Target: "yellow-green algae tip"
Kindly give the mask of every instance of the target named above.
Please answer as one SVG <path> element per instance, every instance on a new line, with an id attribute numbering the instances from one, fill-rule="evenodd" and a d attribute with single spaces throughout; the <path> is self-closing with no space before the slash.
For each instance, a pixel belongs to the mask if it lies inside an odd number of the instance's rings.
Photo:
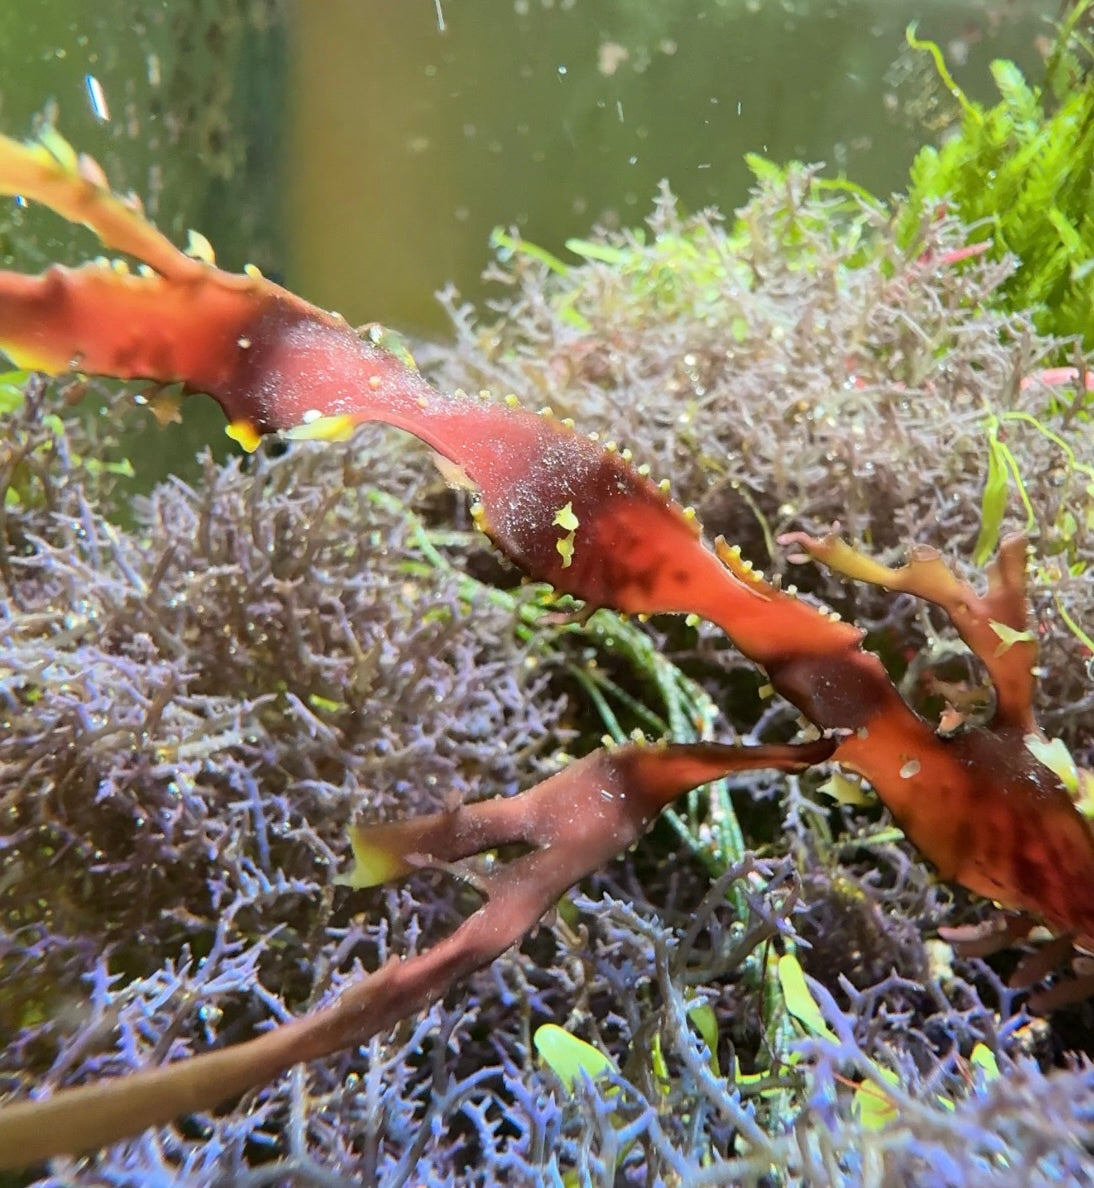
<path id="1" fill-rule="evenodd" d="M 78 173 L 78 155 L 73 147 L 61 133 L 50 123 L 46 123 L 37 131 L 37 144 L 28 141 L 27 146 L 33 150 L 40 146 L 56 164 L 66 172 L 73 174 Z"/>
<path id="2" fill-rule="evenodd" d="M 486 512 L 481 502 L 474 502 L 471 507 L 470 512 L 473 525 L 476 530 L 489 537 L 489 523 Z M 528 580 L 527 575 L 521 575 L 521 585 L 527 584 Z"/>
<path id="3" fill-rule="evenodd" d="M 225 429 L 226 435 L 238 444 L 246 453 L 253 453 L 257 448 L 261 440 L 261 436 L 250 422 L 242 420 L 231 422 Z"/>
<path id="4" fill-rule="evenodd" d="M 283 431 L 282 437 L 294 441 L 305 441 L 316 440 L 330 442 L 348 441 L 356 427 L 354 419 L 345 413 L 331 416 L 311 416 L 306 412 L 303 423 Z"/>
<path id="5" fill-rule="evenodd" d="M 398 332 L 377 322 L 371 322 L 359 328 L 358 334 L 367 338 L 370 343 L 396 359 L 409 369 L 417 371 L 418 367 L 408 343 Z M 458 389 L 457 394 L 462 397 L 467 395 Z"/>
<path id="6" fill-rule="evenodd" d="M 568 531 L 576 530 L 579 525 L 579 519 L 573 511 L 572 502 L 568 502 L 555 513 L 552 523 Z"/>
<path id="7" fill-rule="evenodd" d="M 850 778 L 836 770 L 825 782 L 818 786 L 817 791 L 831 797 L 840 804 L 854 806 L 872 806 L 876 801 L 876 796 L 864 787 L 858 779 Z"/>
<path id="8" fill-rule="evenodd" d="M 1059 737 L 1048 740 L 1032 733 L 1026 735 L 1023 740 L 1026 749 L 1041 763 L 1055 774 L 1067 792 L 1073 796 L 1079 791 L 1080 785 L 1079 769 L 1065 743 Z"/>
<path id="9" fill-rule="evenodd" d="M 556 549 L 561 557 L 563 569 L 571 566 L 573 559 L 576 531 L 579 525 L 579 520 L 572 507 L 572 500 L 563 506 L 555 513 L 552 524 L 564 530 L 565 535 L 556 541 Z"/>
<path id="10" fill-rule="evenodd" d="M 200 232 L 193 229 L 187 229 L 187 244 L 184 250 L 186 255 L 210 266 L 215 266 L 215 252 L 208 238 Z"/>
<path id="11" fill-rule="evenodd" d="M 349 872 L 335 876 L 334 884 L 357 889 L 363 889 L 380 885 L 409 873 L 413 868 L 399 855 L 374 844 L 368 840 L 369 826 L 355 825 L 350 828 L 349 834 L 354 864 Z"/>

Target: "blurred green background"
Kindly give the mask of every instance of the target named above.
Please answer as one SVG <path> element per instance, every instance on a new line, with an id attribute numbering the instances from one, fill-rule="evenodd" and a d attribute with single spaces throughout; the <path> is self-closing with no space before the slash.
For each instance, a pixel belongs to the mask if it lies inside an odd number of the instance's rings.
<path id="1" fill-rule="evenodd" d="M 929 60 L 904 50 L 904 31 L 911 21 L 945 48 L 958 80 L 976 97 L 995 98 L 986 66 L 996 56 L 1013 56 L 1023 68 L 1037 68 L 1036 37 L 1048 33 L 1060 0 L 559 0 L 441 0 L 442 33 L 434 0 L 329 0 L 293 9 L 290 58 L 288 240 L 292 281 L 315 299 L 359 322 L 373 318 L 425 331 L 443 326 L 428 296 L 448 280 L 475 297 L 491 227 L 507 226 L 554 250 L 601 218 L 632 225 L 648 214 L 659 180 L 666 179 L 688 209 L 714 204 L 728 212 L 742 203 L 749 183 L 744 152 L 824 163 L 883 194 L 901 186 L 912 155 L 925 136 L 920 117 L 933 121 L 938 90 Z"/>

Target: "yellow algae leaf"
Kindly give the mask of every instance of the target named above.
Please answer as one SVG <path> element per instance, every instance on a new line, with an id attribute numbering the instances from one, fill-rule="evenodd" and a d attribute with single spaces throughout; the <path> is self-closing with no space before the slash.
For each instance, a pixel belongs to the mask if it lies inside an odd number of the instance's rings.
<path id="1" fill-rule="evenodd" d="M 718 1043 L 719 1037 L 717 1019 L 715 1012 L 709 1003 L 702 1003 L 689 1008 L 687 1013 L 690 1021 L 697 1030 L 708 1048 L 710 1055 L 710 1067 L 716 1076 L 721 1076 L 718 1054 Z"/>
<path id="2" fill-rule="evenodd" d="M 609 1056 L 585 1041 L 575 1036 L 556 1024 L 548 1023 L 539 1027 L 534 1034 L 533 1042 L 539 1054 L 570 1093 L 575 1093 L 586 1079 L 594 1080 L 600 1076 L 616 1071 L 615 1064 Z"/>
<path id="3" fill-rule="evenodd" d="M 1024 740 L 1026 749 L 1040 762 L 1056 774 L 1067 791 L 1074 797 L 1079 791 L 1079 772 L 1073 757 L 1064 742 L 1058 738 L 1046 740 L 1035 734 L 1028 734 Z"/>
<path id="4" fill-rule="evenodd" d="M 991 1081 L 999 1078 L 1000 1072 L 996 1058 L 992 1051 L 983 1042 L 978 1042 L 974 1047 L 970 1056 L 970 1065 L 981 1070 L 986 1081 Z"/>
<path id="5" fill-rule="evenodd" d="M 858 1083 L 852 1101 L 852 1111 L 864 1130 L 879 1131 L 896 1119 L 898 1114 L 897 1106 L 881 1087 L 872 1081 L 863 1081 Z M 880 1079 L 895 1086 L 899 1084 L 899 1078 L 896 1073 L 880 1066 L 876 1071 Z"/>
<path id="6" fill-rule="evenodd" d="M 250 422 L 244 420 L 232 421 L 224 430 L 228 437 L 235 441 L 248 453 L 253 453 L 257 448 L 261 440 L 261 436 Z"/>
<path id="7" fill-rule="evenodd" d="M 1014 645 L 1021 642 L 1035 642 L 1035 636 L 1029 630 L 1017 630 L 1002 622 L 989 618 L 989 625 L 1001 641 L 995 652 L 996 656 L 1002 655 Z"/>
<path id="8" fill-rule="evenodd" d="M 285 438 L 295 441 L 309 441 L 313 440 L 336 442 L 348 440 L 355 430 L 357 423 L 353 418 L 345 414 L 314 417 L 283 432 Z"/>
<path id="9" fill-rule="evenodd" d="M 829 1039 L 835 1044 L 839 1040 L 829 1028 L 817 1003 L 808 987 L 800 962 L 793 954 L 786 954 L 778 960 L 778 978 L 787 1010 L 809 1033 Z"/>
<path id="10" fill-rule="evenodd" d="M 571 532 L 576 530 L 579 525 L 579 520 L 573 510 L 572 502 L 567 502 L 563 507 L 556 512 L 552 522 L 553 524 Z"/>
<path id="11" fill-rule="evenodd" d="M 66 173 L 75 174 L 79 173 L 79 158 L 75 149 L 67 140 L 52 124 L 46 123 L 39 129 L 37 138 L 40 145 L 52 161 L 59 165 Z"/>
<path id="12" fill-rule="evenodd" d="M 579 520 L 573 510 L 572 502 L 568 502 L 557 511 L 552 521 L 553 525 L 560 527 L 565 530 L 565 534 L 556 543 L 556 548 L 562 559 L 563 568 L 567 568 L 572 564 L 576 530 L 579 525 Z"/>
<path id="13" fill-rule="evenodd" d="M 208 238 L 200 232 L 193 229 L 187 229 L 187 245 L 185 249 L 185 254 L 211 266 L 215 266 L 215 252 Z"/>
<path id="14" fill-rule="evenodd" d="M 861 782 L 836 772 L 831 777 L 818 787 L 818 791 L 831 797 L 841 804 L 855 806 L 868 806 L 876 803 L 876 797 L 863 789 Z"/>
<path id="15" fill-rule="evenodd" d="M 371 830 L 366 826 L 354 825 L 349 832 L 354 864 L 350 871 L 336 876 L 334 880 L 335 884 L 356 889 L 362 889 L 377 886 L 408 874 L 413 869 L 400 855 L 382 847 L 370 839 Z"/>

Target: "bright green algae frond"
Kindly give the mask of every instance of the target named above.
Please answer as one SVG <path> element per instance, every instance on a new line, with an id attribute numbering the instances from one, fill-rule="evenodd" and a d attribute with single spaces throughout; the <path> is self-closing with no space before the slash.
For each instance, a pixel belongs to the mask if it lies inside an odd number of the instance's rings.
<path id="1" fill-rule="evenodd" d="M 1093 60 L 1089 42 L 1084 37 L 1062 35 L 1041 84 L 1030 84 L 1015 64 L 1001 59 L 992 64 L 992 73 L 1002 99 L 989 108 L 970 100 L 951 79 L 938 46 L 909 34 L 910 45 L 933 56 L 942 81 L 963 113 L 959 127 L 940 147 L 924 146 L 912 165 L 907 200 L 898 218 L 898 238 L 902 244 L 913 245 L 943 205 L 957 212 L 979 238 L 990 240 L 994 256 L 1013 255 L 1017 267 L 1002 289 L 1010 308 L 1032 310 L 1038 330 L 1055 336 L 1080 335 L 1086 347 L 1094 346 L 1094 116 Z M 1074 7 L 1067 27 L 1074 31 L 1091 5 L 1082 2 Z"/>

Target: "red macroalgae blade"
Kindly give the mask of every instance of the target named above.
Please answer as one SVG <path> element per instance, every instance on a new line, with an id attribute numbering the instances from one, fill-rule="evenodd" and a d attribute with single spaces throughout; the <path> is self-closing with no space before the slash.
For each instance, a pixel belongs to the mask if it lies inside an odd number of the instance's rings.
<path id="1" fill-rule="evenodd" d="M 356 824 L 350 830 L 355 868 L 337 881 L 353 887 L 367 887 L 400 877 L 429 862 L 450 863 L 490 849 L 519 842 L 560 850 L 559 864 L 573 864 L 576 870 L 591 870 L 637 840 L 660 812 L 686 791 L 736 772 L 766 768 L 797 772 L 829 758 L 836 744 L 824 739 L 807 743 L 740 746 L 713 743 L 636 745 L 597 749 L 516 797 L 480 801 L 445 812 L 400 821 Z M 581 857 L 584 846 L 593 848 Z"/>
<path id="2" fill-rule="evenodd" d="M 727 598 L 760 612 L 754 592 L 734 577 L 701 545 L 695 521 L 622 458 L 556 419 L 459 393 L 440 394 L 403 361 L 356 334 L 341 317 L 321 311 L 259 276 L 236 276 L 206 265 L 181 281 L 124 274 L 106 266 L 51 269 L 39 278 L 0 273 L 0 345 L 17 363 L 53 372 L 77 369 L 85 373 L 177 383 L 212 396 L 223 406 L 235 436 L 250 445 L 264 432 L 303 428 L 317 436 L 336 436 L 367 420 L 385 421 L 416 435 L 460 469 L 481 494 L 481 526 L 524 571 L 596 606 L 635 612 L 690 611 L 718 618 Z"/>

